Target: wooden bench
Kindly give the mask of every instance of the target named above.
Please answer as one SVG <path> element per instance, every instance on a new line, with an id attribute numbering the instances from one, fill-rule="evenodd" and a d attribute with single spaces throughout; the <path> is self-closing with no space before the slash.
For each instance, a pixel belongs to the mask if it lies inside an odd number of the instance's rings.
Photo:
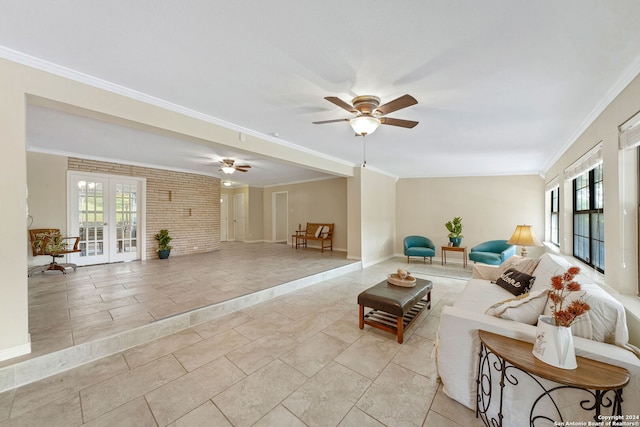
<path id="1" fill-rule="evenodd" d="M 295 240 L 295 245 L 296 249 L 299 247 L 307 247 L 307 241 L 312 240 L 321 242 L 321 252 L 323 252 L 325 248 L 332 250 L 332 244 L 334 225 L 333 223 L 307 223 L 305 230 L 299 231 L 292 235 L 292 241 Z"/>

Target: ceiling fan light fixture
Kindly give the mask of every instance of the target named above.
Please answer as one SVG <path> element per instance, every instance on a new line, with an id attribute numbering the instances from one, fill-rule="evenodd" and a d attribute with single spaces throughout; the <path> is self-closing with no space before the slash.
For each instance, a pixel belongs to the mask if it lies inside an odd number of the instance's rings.
<path id="1" fill-rule="evenodd" d="M 381 123 L 379 119 L 375 117 L 366 115 L 362 115 L 351 119 L 349 121 L 350 124 L 355 133 L 359 135 L 370 135 L 379 127 Z"/>
<path id="2" fill-rule="evenodd" d="M 224 173 L 227 174 L 233 174 L 235 172 L 235 168 L 230 166 L 222 166 L 221 168 Z"/>

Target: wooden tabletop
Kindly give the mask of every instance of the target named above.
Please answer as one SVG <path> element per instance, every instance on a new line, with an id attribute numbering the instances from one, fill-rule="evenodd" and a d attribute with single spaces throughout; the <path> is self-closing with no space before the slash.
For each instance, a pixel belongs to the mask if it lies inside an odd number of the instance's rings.
<path id="1" fill-rule="evenodd" d="M 459 247 L 451 246 L 443 246 L 441 247 L 443 251 L 453 251 L 462 252 L 466 251 L 467 247 L 465 245 L 464 247 L 458 246 Z"/>
<path id="2" fill-rule="evenodd" d="M 585 389 L 598 390 L 606 390 L 619 389 L 627 385 L 629 381 L 629 372 L 624 368 L 577 356 L 578 367 L 574 370 L 558 368 L 540 361 L 532 354 L 533 344 L 481 330 L 479 334 L 480 340 L 493 352 L 511 364 L 523 370 L 539 377 L 559 383 Z"/>

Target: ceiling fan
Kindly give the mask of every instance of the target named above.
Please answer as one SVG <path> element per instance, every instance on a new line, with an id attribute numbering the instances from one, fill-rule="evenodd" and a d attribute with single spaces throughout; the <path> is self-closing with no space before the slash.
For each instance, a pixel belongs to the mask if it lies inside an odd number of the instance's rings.
<path id="1" fill-rule="evenodd" d="M 219 161 L 221 168 L 220 170 L 227 174 L 233 174 L 236 170 L 242 172 L 247 172 L 251 166 L 247 164 L 243 165 L 235 165 L 235 161 L 232 159 L 223 159 Z"/>
<path id="2" fill-rule="evenodd" d="M 321 124 L 348 121 L 357 135 L 367 135 L 372 133 L 382 124 L 407 128 L 414 128 L 419 122 L 414 121 L 385 117 L 386 115 L 401 109 L 417 104 L 417 99 L 407 94 L 380 106 L 380 98 L 372 95 L 364 95 L 353 98 L 351 105 L 339 98 L 331 96 L 325 97 L 325 99 L 351 113 L 355 114 L 355 117 L 342 119 L 320 121 L 312 122 L 315 124 Z"/>

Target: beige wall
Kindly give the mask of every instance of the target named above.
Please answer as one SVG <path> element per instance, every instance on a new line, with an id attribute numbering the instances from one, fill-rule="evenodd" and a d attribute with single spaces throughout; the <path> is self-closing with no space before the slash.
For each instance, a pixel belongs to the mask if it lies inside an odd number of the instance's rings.
<path id="1" fill-rule="evenodd" d="M 539 175 L 518 176 L 399 179 L 398 183 L 397 198 L 397 237 L 395 245 L 396 253 L 403 254 L 403 238 L 409 235 L 420 235 L 430 238 L 438 249 L 436 255 L 440 256 L 440 246 L 448 245 L 448 232 L 444 224 L 456 216 L 462 217 L 464 238 L 461 245 L 470 248 L 484 241 L 502 239 L 509 239 L 518 224 L 532 225 L 540 240 L 544 235 L 544 181 Z M 532 257 L 544 253 L 543 248 L 528 248 Z"/>
<path id="2" fill-rule="evenodd" d="M 0 192 L 3 206 L 0 210 L 0 235 L 5 243 L 0 246 L 0 265 L 2 272 L 2 282 L 0 286 L 0 361 L 30 352 L 28 325 L 27 259 L 26 255 L 28 246 L 26 236 L 27 218 L 26 194 L 27 188 L 25 138 L 26 118 L 26 110 L 24 84 L 27 76 L 17 73 L 14 67 L 6 67 L 6 61 L 0 60 L 0 137 L 0 144 L 2 151 L 0 158 Z"/>
<path id="3" fill-rule="evenodd" d="M 273 216 L 272 211 L 273 207 L 272 198 L 273 193 L 285 191 L 288 193 L 288 242 L 292 241 L 290 236 L 300 223 L 303 229 L 307 222 L 321 222 L 334 223 L 334 249 L 346 251 L 347 247 L 347 185 L 345 177 L 329 179 L 288 185 L 268 187 L 264 189 L 263 206 L 263 221 L 264 239 L 270 241 L 274 239 L 272 226 Z M 315 246 L 310 241 L 309 246 Z"/>
<path id="4" fill-rule="evenodd" d="M 561 212 L 559 217 L 563 219 L 560 224 L 561 242 L 560 250 L 565 254 L 571 256 L 573 251 L 572 242 L 572 194 L 571 181 L 564 180 L 564 170 L 599 142 L 603 143 L 603 152 L 605 239 L 605 268 L 604 283 L 622 294 L 620 298 L 627 308 L 631 340 L 636 345 L 640 345 L 640 300 L 637 296 L 638 290 L 638 268 L 637 191 L 637 163 L 635 151 L 620 152 L 618 148 L 618 127 L 640 110 L 640 76 L 635 78 L 621 94 L 613 101 L 548 170 L 546 174 L 547 182 L 558 176 L 560 183 Z"/>
<path id="5" fill-rule="evenodd" d="M 245 240 L 250 242 L 253 241 L 262 241 L 264 237 L 263 222 L 263 207 L 264 203 L 263 198 L 263 194 L 264 190 L 262 188 L 252 187 L 248 187 L 248 198 L 246 201 L 248 209 L 246 217 L 247 229 L 245 236 Z"/>
<path id="6" fill-rule="evenodd" d="M 394 255 L 394 242 L 396 234 L 397 221 L 396 214 L 397 199 L 396 194 L 396 178 L 378 173 L 368 168 L 361 168 L 360 182 L 361 226 L 361 259 L 364 267 L 388 259 Z"/>

